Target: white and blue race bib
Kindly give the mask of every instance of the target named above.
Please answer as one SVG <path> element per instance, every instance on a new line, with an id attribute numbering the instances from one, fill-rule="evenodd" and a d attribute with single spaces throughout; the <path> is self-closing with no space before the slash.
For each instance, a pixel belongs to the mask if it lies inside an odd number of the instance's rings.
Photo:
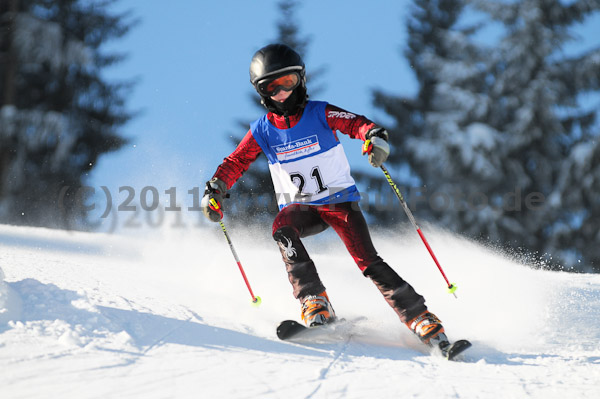
<path id="1" fill-rule="evenodd" d="M 350 167 L 342 146 L 328 125 L 325 116 L 326 102 L 308 101 L 299 122 L 291 129 L 278 129 L 269 122 L 266 115 L 251 124 L 251 133 L 267 157 L 272 178 L 280 209 L 292 203 L 320 205 L 360 200 L 360 196 L 350 172 Z"/>

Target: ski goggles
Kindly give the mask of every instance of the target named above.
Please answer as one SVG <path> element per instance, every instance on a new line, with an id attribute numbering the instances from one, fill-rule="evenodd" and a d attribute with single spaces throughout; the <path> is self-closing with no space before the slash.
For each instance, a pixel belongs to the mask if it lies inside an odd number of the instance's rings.
<path id="1" fill-rule="evenodd" d="M 293 72 L 288 74 L 281 76 L 262 80 L 257 83 L 257 91 L 262 95 L 268 97 L 275 96 L 281 90 L 287 91 L 291 91 L 295 89 L 299 84 L 301 79 L 299 73 Z"/>

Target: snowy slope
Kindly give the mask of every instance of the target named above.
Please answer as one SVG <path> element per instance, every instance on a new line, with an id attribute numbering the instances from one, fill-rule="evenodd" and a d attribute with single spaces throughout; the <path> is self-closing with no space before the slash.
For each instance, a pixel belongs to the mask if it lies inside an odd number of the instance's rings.
<path id="1" fill-rule="evenodd" d="M 457 300 L 445 292 L 444 282 L 414 231 L 373 237 L 381 254 L 426 297 L 430 308 L 441 318 L 451 339 L 469 338 L 474 344 L 464 363 L 448 362 L 429 354 L 404 328 L 369 280 L 363 278 L 340 243 L 330 234 L 306 240 L 338 315 L 355 322 L 352 338 L 324 344 L 302 345 L 278 341 L 273 329 L 280 320 L 299 317 L 299 306 L 292 296 L 278 252 L 267 231 L 230 231 L 255 293 L 264 299 L 261 308 L 250 307 L 250 298 L 218 226 L 115 235 L 74 233 L 0 225 L 0 267 L 5 274 L 0 289 L 0 398 L 369 398 L 600 398 L 600 277 L 534 270 L 477 244 L 427 226 L 423 229 L 450 279 L 459 286 Z"/>

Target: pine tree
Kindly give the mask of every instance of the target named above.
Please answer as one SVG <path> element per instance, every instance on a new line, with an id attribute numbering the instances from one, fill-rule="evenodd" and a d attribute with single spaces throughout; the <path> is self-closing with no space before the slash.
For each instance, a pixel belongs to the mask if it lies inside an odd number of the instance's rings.
<path id="1" fill-rule="evenodd" d="M 469 41 L 474 29 L 459 29 L 457 25 L 464 8 L 464 0 L 415 0 L 407 21 L 408 41 L 404 54 L 414 71 L 420 89 L 415 98 L 386 94 L 390 90 L 374 91 L 374 102 L 395 120 L 395 126 L 388 127 L 392 152 L 387 162 L 391 169 L 397 169 L 396 179 L 403 188 L 407 197 L 412 199 L 409 204 L 422 218 L 440 217 L 447 214 L 434 211 L 420 200 L 430 198 L 432 186 L 437 190 L 442 189 L 430 179 L 430 172 L 434 170 L 438 173 L 451 172 L 445 167 L 457 154 L 452 151 L 441 156 L 444 149 L 457 146 L 448 142 L 468 117 L 478 112 L 480 84 L 485 72 L 476 61 L 485 56 Z M 376 191 L 381 199 L 375 216 L 382 225 L 404 219 L 396 207 L 382 207 L 383 204 L 392 202 L 397 205 L 389 186 L 378 176 L 368 182 L 372 193 Z M 456 187 L 446 176 L 442 184 L 450 189 Z"/>
<path id="2" fill-rule="evenodd" d="M 421 88 L 411 117 L 416 122 L 402 144 L 412 168 L 422 180 L 423 202 L 427 211 L 442 225 L 471 236 L 496 237 L 496 225 L 490 221 L 490 208 L 485 205 L 495 203 L 499 199 L 487 197 L 506 182 L 502 179 L 501 162 L 497 149 L 503 139 L 485 123 L 487 116 L 493 111 L 487 95 L 491 67 L 488 63 L 491 53 L 475 43 L 473 37 L 479 27 L 461 24 L 461 20 L 466 6 L 463 1 L 422 1 L 416 11 L 413 19 L 409 21 L 409 49 L 406 55 L 414 67 Z M 498 192 L 507 192 L 503 187 Z"/>
<path id="3" fill-rule="evenodd" d="M 599 91 L 599 49 L 594 49 L 574 57 L 565 55 L 563 50 L 573 36 L 573 26 L 599 8 L 599 1 L 576 1 L 569 4 L 544 0 L 524 0 L 508 3 L 479 0 L 468 2 L 487 16 L 486 23 L 499 22 L 504 28 L 499 42 L 490 45 L 476 44 L 473 38 L 478 26 L 458 28 L 462 2 L 418 1 L 409 26 L 410 41 L 407 56 L 415 70 L 421 88 L 416 99 L 405 99 L 377 94 L 376 102 L 399 121 L 394 136 L 403 150 L 400 154 L 427 186 L 426 198 L 431 212 L 438 223 L 455 231 L 535 253 L 555 255 L 553 260 L 574 267 L 579 258 L 589 263 L 597 262 L 599 252 L 588 248 L 590 242 L 598 242 L 597 194 L 598 169 L 594 161 L 598 159 L 598 127 L 596 123 L 597 109 L 585 110 L 577 100 L 581 94 Z"/>
<path id="4" fill-rule="evenodd" d="M 83 216 L 81 196 L 76 194 L 101 154 L 119 149 L 125 142 L 116 130 L 131 117 L 124 109 L 125 93 L 132 86 L 128 83 L 108 83 L 101 75 L 102 69 L 120 60 L 123 56 L 116 54 L 105 54 L 99 47 L 109 40 L 123 36 L 132 24 L 126 22 L 127 15 L 113 15 L 104 10 L 114 1 L 44 0 L 10 0 L 1 2 L 0 15 L 0 91 L 2 95 L 0 107 L 0 222 L 57 227 L 67 227 L 81 223 Z"/>
<path id="5" fill-rule="evenodd" d="M 600 177 L 597 163 L 599 150 L 598 143 L 597 105 L 591 110 L 579 101 L 583 94 L 600 92 L 600 46 L 573 56 L 566 55 L 565 48 L 575 37 L 573 27 L 600 9 L 600 2 L 596 0 L 575 1 L 568 4 L 546 0 L 524 0 L 500 8 L 495 3 L 475 2 L 478 7 L 493 19 L 505 25 L 506 31 L 493 62 L 495 66 L 494 80 L 489 94 L 493 108 L 486 123 L 503 136 L 502 162 L 504 178 L 523 193 L 517 212 L 504 211 L 499 217 L 506 227 L 498 233 L 502 241 L 517 240 L 540 254 L 551 256 L 553 262 L 585 270 L 600 269 L 600 252 L 594 248 L 600 244 L 598 210 L 598 186 L 592 186 Z M 526 193 L 541 193 L 545 199 L 541 205 L 533 208 L 526 203 Z"/>

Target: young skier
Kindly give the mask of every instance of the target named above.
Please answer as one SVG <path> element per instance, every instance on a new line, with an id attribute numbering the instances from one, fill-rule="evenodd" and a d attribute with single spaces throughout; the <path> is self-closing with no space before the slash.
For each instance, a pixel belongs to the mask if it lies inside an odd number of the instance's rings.
<path id="1" fill-rule="evenodd" d="M 448 340 L 439 319 L 427 309 L 424 299 L 379 256 L 372 243 L 366 222 L 358 205 L 360 196 L 350 172 L 350 168 L 342 146 L 337 137 L 337 131 L 364 141 L 363 151 L 372 166 L 379 168 L 389 155 L 388 132 L 363 116 L 351 113 L 325 102 L 308 100 L 305 82 L 305 66 L 300 56 L 291 48 L 282 44 L 271 44 L 257 51 L 251 60 L 250 79 L 268 113 L 251 124 L 250 129 L 237 147 L 218 168 L 212 179 L 206 183 L 206 190 L 201 205 L 204 213 L 209 220 L 217 223 L 222 217 L 222 204 L 227 192 L 262 152 L 266 155 L 280 210 L 273 223 L 273 237 L 279 246 L 294 295 L 301 303 L 301 318 L 307 326 L 312 327 L 334 321 L 336 317 L 323 284 L 300 238 L 320 233 L 331 226 L 340 237 L 364 276 L 371 279 L 400 318 L 424 343 L 432 346 L 447 345 Z M 217 209 L 209 203 L 213 199 L 219 205 Z"/>

